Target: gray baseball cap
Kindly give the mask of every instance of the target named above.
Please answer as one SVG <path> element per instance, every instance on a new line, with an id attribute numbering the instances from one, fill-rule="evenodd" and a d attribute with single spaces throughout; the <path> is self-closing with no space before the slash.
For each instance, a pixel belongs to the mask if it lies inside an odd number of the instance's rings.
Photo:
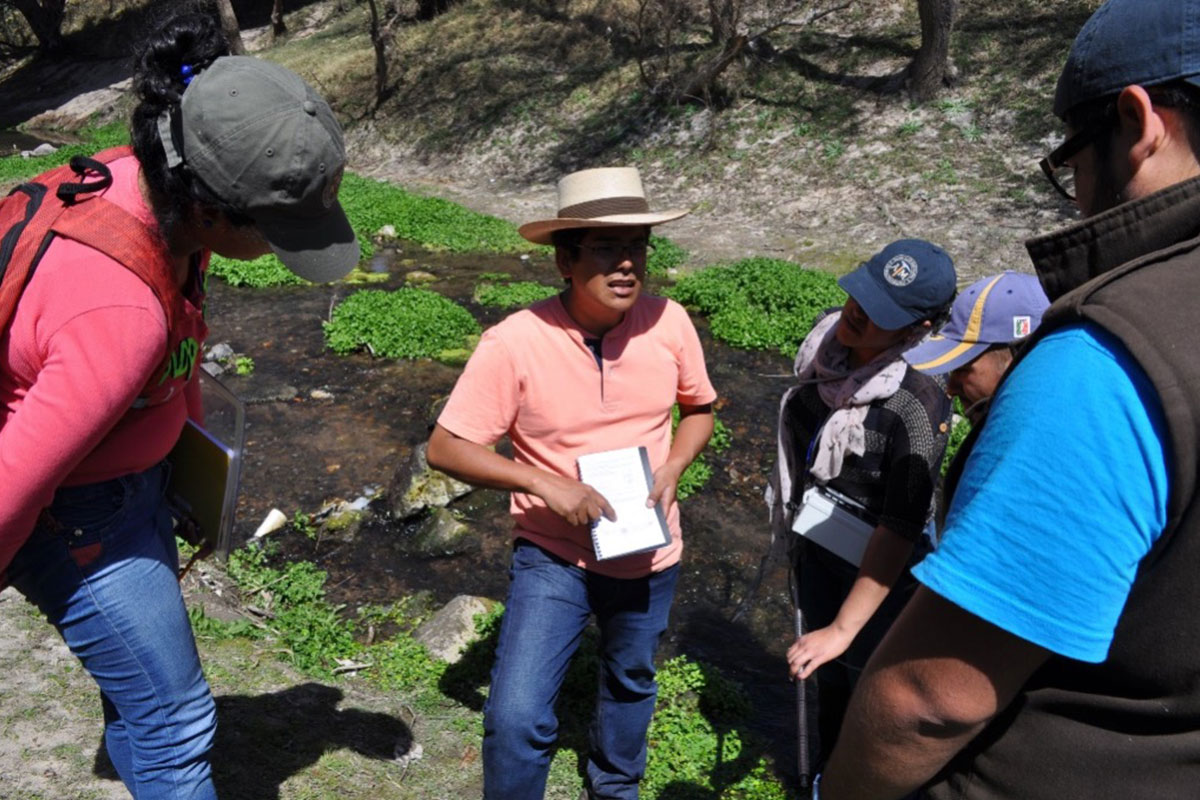
<path id="1" fill-rule="evenodd" d="M 1200 87 L 1200 0 L 1109 0 L 1088 19 L 1077 35 L 1057 84 L 1053 110 L 1060 119 L 1080 103 L 1115 95 L 1129 85 L 1151 86 L 1181 79 Z"/>
<path id="2" fill-rule="evenodd" d="M 346 161 L 340 126 L 327 103 L 295 73 L 269 61 L 243 55 L 218 58 L 191 81 L 182 95 L 180 128 L 182 136 L 181 160 L 219 197 L 252 218 L 280 260 L 294 273 L 316 283 L 342 278 L 360 260 L 359 244 L 337 197 Z"/>

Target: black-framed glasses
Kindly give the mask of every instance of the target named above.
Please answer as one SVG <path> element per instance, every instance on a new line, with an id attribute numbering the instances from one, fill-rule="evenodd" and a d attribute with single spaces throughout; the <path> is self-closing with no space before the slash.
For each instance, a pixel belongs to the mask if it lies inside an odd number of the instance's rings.
<path id="1" fill-rule="evenodd" d="M 1066 199 L 1072 202 L 1076 200 L 1075 189 L 1075 169 L 1066 163 L 1070 159 L 1096 140 L 1102 130 L 1098 125 L 1079 131 L 1070 137 L 1039 162 L 1040 167 L 1055 190 Z"/>
<path id="2" fill-rule="evenodd" d="M 606 264 L 618 264 L 627 257 L 631 260 L 636 261 L 645 259 L 655 250 L 654 245 L 646 241 L 642 241 L 623 245 L 612 243 L 604 243 L 592 245 L 580 243 L 579 248 L 589 251 L 599 262 Z"/>
<path id="3" fill-rule="evenodd" d="M 1080 124 L 1078 132 L 1069 137 L 1058 147 L 1040 161 L 1039 165 L 1054 189 L 1068 201 L 1075 202 L 1075 169 L 1067 164 L 1069 160 L 1110 130 L 1116 117 L 1116 102 L 1108 102 L 1085 117 L 1086 122 Z"/>

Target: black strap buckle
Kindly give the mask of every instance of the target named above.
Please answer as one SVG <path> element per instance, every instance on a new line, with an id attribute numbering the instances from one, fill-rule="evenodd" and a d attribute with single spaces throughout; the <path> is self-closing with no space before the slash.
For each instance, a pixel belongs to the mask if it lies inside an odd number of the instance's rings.
<path id="1" fill-rule="evenodd" d="M 77 183 L 71 183 L 65 182 L 59 185 L 56 192 L 58 198 L 68 205 L 74 203 L 81 194 L 98 192 L 108 188 L 113 182 L 112 173 L 106 165 L 92 158 L 80 155 L 76 155 L 70 159 L 69 166 L 82 179 Z M 99 176 L 95 180 L 87 181 L 86 177 L 88 173 L 93 173 Z"/>

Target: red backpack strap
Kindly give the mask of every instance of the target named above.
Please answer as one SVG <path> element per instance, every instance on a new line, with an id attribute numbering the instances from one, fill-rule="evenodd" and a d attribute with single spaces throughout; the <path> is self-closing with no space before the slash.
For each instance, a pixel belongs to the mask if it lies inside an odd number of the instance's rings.
<path id="1" fill-rule="evenodd" d="M 63 165 L 13 189 L 0 203 L 0 292 L 0 333 L 6 330 L 20 298 L 39 260 L 52 238 L 50 227 L 66 207 L 56 195 L 55 189 L 76 174 L 69 165 Z"/>
<path id="2" fill-rule="evenodd" d="M 138 276 L 154 293 L 162 306 L 168 327 L 168 348 L 172 344 L 184 312 L 182 295 L 174 279 L 170 254 L 157 232 L 120 207 L 95 195 L 112 184 L 111 172 L 104 165 L 133 153 L 129 147 L 116 147 L 103 151 L 92 158 L 75 156 L 68 165 L 60 166 L 15 189 L 0 204 L 0 322 L 0 333 L 7 328 L 20 297 L 39 261 L 55 235 L 73 239 L 110 257 Z"/>
<path id="3" fill-rule="evenodd" d="M 30 183 L 16 187 L 0 204 L 0 226 L 5 229 L 0 241 L 0 333 L 6 330 L 36 261 L 34 256 L 49 243 L 48 225 L 57 214 L 58 203 L 44 184 Z"/>
<path id="4" fill-rule="evenodd" d="M 93 159 L 78 157 L 15 188 L 0 203 L 0 333 L 6 330 L 19 300 L 39 261 L 53 238 L 52 230 L 62 214 L 85 195 L 105 188 L 111 184 L 111 174 L 105 164 L 133 153 L 127 146 L 104 150 Z"/>
<path id="5" fill-rule="evenodd" d="M 156 295 L 166 316 L 169 337 L 179 330 L 182 294 L 174 278 L 170 254 L 161 238 L 142 221 L 118 206 L 100 197 L 90 197 L 65 208 L 52 225 L 53 232 L 57 235 L 77 241 L 108 256 L 123 265 L 141 279 Z"/>

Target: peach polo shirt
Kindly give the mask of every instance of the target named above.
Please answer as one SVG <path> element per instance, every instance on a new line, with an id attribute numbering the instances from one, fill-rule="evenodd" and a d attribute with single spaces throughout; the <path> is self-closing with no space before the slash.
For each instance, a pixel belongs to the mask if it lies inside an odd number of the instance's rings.
<path id="1" fill-rule="evenodd" d="M 576 458 L 582 454 L 634 446 L 646 446 L 652 470 L 666 462 L 671 444 L 671 407 L 677 402 L 694 406 L 713 402 L 717 396 L 709 380 L 698 336 L 685 310 L 677 302 L 643 294 L 620 322 L 602 338 L 602 367 L 584 340 L 586 333 L 570 318 L 558 297 L 549 298 L 512 315 L 485 332 L 437 421 L 449 432 L 487 447 L 509 434 L 517 461 L 557 474 L 578 478 Z M 673 502 L 666 512 L 673 543 L 657 550 L 599 562 L 594 555 L 588 526 L 572 525 L 549 509 L 538 496 L 513 491 L 511 501 L 515 537 L 524 537 L 571 563 L 596 573 L 621 578 L 636 578 L 677 564 L 682 552 L 678 505 Z"/>

